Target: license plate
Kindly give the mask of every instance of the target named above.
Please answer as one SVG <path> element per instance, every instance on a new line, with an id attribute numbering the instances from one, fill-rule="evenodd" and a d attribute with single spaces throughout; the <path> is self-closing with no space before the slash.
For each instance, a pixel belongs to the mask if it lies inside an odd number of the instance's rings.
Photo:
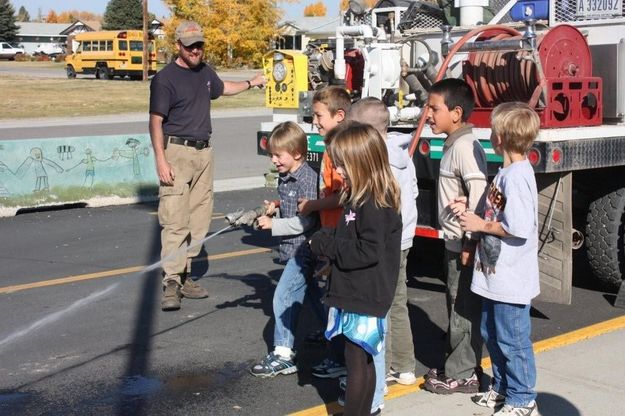
<path id="1" fill-rule="evenodd" d="M 142 57 L 131 57 L 131 63 L 134 64 L 141 64 L 142 62 Z"/>
<path id="2" fill-rule="evenodd" d="M 622 0 L 577 0 L 576 9 L 576 16 L 589 19 L 600 17 L 606 17 L 623 16 L 623 11 Z"/>

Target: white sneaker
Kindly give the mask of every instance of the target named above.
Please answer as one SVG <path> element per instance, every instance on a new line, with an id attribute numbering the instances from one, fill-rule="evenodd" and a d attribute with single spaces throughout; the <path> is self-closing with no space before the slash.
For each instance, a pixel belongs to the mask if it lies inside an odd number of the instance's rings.
<path id="1" fill-rule="evenodd" d="M 505 397 L 494 390 L 491 386 L 487 392 L 479 393 L 471 398 L 474 403 L 478 405 L 494 409 L 501 407 L 505 401 Z"/>
<path id="2" fill-rule="evenodd" d="M 537 416 L 538 414 L 537 406 L 534 400 L 525 407 L 514 407 L 508 404 L 506 404 L 498 411 L 493 414 L 493 416 Z"/>
<path id="3" fill-rule="evenodd" d="M 386 376 L 386 382 L 396 382 L 403 385 L 411 385 L 416 383 L 417 379 L 414 372 L 402 372 L 404 373 L 395 372 L 391 370 Z"/>

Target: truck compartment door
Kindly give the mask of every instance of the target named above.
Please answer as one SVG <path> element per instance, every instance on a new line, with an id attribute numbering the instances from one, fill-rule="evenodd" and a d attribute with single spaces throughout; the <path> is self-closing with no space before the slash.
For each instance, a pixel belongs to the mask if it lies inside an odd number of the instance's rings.
<path id="1" fill-rule="evenodd" d="M 572 173 L 538 173 L 536 176 L 538 191 L 539 242 L 538 251 L 540 274 L 540 286 L 541 292 L 537 300 L 565 304 L 571 304 L 572 270 L 572 208 L 571 204 L 572 186 Z"/>

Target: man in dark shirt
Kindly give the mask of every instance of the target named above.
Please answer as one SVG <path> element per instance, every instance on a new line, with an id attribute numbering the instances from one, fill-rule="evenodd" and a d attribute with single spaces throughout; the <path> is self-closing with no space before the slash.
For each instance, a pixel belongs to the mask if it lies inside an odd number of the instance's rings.
<path id="1" fill-rule="evenodd" d="M 212 68 L 203 62 L 204 35 L 200 26 L 194 21 L 183 21 L 177 28 L 175 34 L 178 57 L 156 74 L 151 83 L 149 129 L 155 156 L 157 173 L 160 181 L 158 218 L 161 226 L 163 285 L 164 289 L 161 306 L 164 311 L 180 309 L 182 296 L 195 299 L 208 297 L 208 292 L 190 278 L 192 259 L 199 254 L 201 247 L 197 242 L 205 237 L 209 229 L 213 206 L 213 150 L 211 144 L 211 133 L 210 102 L 222 95 L 234 95 L 256 86 L 264 86 L 265 80 L 261 73 L 246 81 L 222 81 Z"/>

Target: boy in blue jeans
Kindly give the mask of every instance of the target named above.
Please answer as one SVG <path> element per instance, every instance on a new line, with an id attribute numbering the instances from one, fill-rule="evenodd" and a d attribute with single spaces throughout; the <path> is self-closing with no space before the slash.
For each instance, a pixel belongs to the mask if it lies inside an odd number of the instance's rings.
<path id="1" fill-rule="evenodd" d="M 258 377 L 273 377 L 279 374 L 291 374 L 297 372 L 293 348 L 296 328 L 300 310 L 308 287 L 307 280 L 312 273 L 314 262 L 309 246 L 306 242 L 316 229 L 317 222 L 315 216 L 303 216 L 298 214 L 297 205 L 300 198 L 317 199 L 318 175 L 306 162 L 307 138 L 301 128 L 292 122 L 284 122 L 275 127 L 269 139 L 269 151 L 271 158 L 279 173 L 278 190 L 280 198 L 278 202 L 265 202 L 267 210 L 266 215 L 258 218 L 259 229 L 270 229 L 273 236 L 281 236 L 281 241 L 279 250 L 281 262 L 287 262 L 275 290 L 273 301 L 273 310 L 275 319 L 274 340 L 274 349 L 256 365 L 250 369 L 251 374 Z M 279 206 L 280 218 L 272 218 Z"/>
<path id="2" fill-rule="evenodd" d="M 538 116 L 526 103 L 512 102 L 501 104 L 494 109 L 491 118 L 492 129 L 491 142 L 496 153 L 503 156 L 504 162 L 488 189 L 483 219 L 466 210 L 465 200 L 458 200 L 451 204 L 451 208 L 458 217 L 463 230 L 480 234 L 475 260 L 475 265 L 471 290 L 482 297 L 481 333 L 489 351 L 492 364 L 493 382 L 489 390 L 472 398 L 476 404 L 497 409 L 494 415 L 532 416 L 538 414 L 536 402 L 536 368 L 530 335 L 531 331 L 530 314 L 531 300 L 539 294 L 537 188 L 533 168 L 525 157 L 539 131 L 540 121 Z"/>

